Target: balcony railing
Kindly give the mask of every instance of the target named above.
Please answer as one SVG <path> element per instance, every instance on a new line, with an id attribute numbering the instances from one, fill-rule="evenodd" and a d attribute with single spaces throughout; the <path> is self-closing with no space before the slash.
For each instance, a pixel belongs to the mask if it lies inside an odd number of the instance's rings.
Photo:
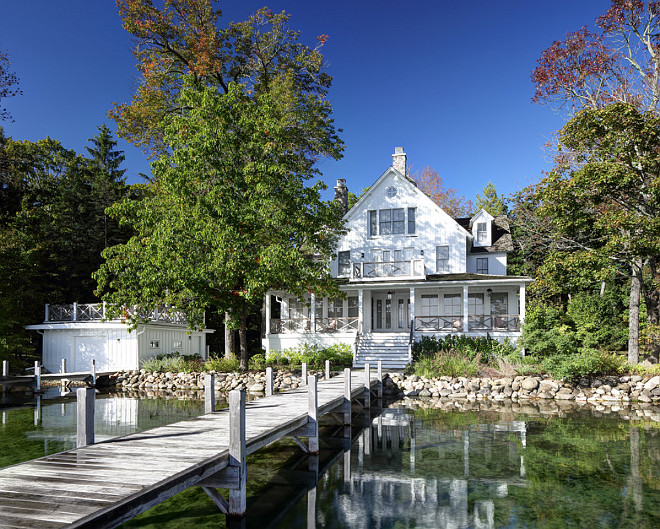
<path id="1" fill-rule="evenodd" d="M 364 262 L 353 262 L 351 269 L 351 279 L 356 280 L 369 280 L 383 278 L 410 277 L 424 277 L 424 261 L 412 259 L 407 261 Z"/>
<path id="2" fill-rule="evenodd" d="M 354 332 L 358 330 L 358 318 L 354 317 L 326 318 L 317 318 L 315 320 L 315 332 L 320 333 Z M 273 334 L 310 333 L 312 326 L 310 318 L 295 318 L 293 319 L 271 319 L 270 332 Z"/>
<path id="3" fill-rule="evenodd" d="M 100 321 L 106 318 L 105 304 L 101 303 L 95 304 L 76 304 L 54 305 L 46 305 L 45 316 L 45 322 L 81 322 Z M 168 312 L 165 308 L 161 309 L 139 312 L 140 318 L 163 323 L 172 323 L 176 324 L 187 325 L 187 321 L 183 312 L 179 311 Z M 133 307 L 124 309 L 124 318 L 128 319 L 137 313 L 137 308 Z"/>
<path id="4" fill-rule="evenodd" d="M 520 315 L 468 315 L 468 331 L 520 331 Z M 421 331 L 464 332 L 463 316 L 415 316 L 415 331 Z"/>

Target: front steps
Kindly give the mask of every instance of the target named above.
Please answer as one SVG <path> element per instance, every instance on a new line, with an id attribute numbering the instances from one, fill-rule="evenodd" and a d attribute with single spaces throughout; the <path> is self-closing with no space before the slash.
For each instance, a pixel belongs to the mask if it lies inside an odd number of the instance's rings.
<path id="1" fill-rule="evenodd" d="M 372 369 L 377 366 L 378 361 L 382 360 L 382 366 L 384 370 L 401 370 L 405 368 L 408 362 L 409 333 L 366 333 L 359 336 L 359 340 L 357 353 L 353 363 L 353 367 L 358 368 L 364 368 L 365 363 L 369 363 Z"/>

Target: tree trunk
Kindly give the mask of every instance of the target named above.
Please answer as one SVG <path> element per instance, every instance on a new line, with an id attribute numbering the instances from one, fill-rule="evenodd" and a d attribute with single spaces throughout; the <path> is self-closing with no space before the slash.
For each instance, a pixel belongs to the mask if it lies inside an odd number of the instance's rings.
<path id="1" fill-rule="evenodd" d="M 660 327 L 660 291 L 657 286 L 657 281 L 658 277 L 656 260 L 652 257 L 647 264 L 650 272 L 650 281 L 642 281 L 641 284 L 647 315 L 648 328 L 647 331 L 649 334 L 646 340 L 648 355 L 647 360 L 655 364 L 659 363 L 660 359 L 660 343 L 657 338 Z"/>
<path id="2" fill-rule="evenodd" d="M 640 276 L 641 271 L 637 268 L 636 263 L 632 267 L 632 272 L 630 296 L 629 311 L 629 328 L 628 351 L 628 362 L 636 365 L 639 361 L 639 313 L 641 286 Z"/>
<path id="3" fill-rule="evenodd" d="M 240 344 L 240 370 L 244 371 L 248 369 L 248 357 L 247 334 L 247 304 L 244 300 L 241 307 L 240 320 L 239 336 Z"/>
<path id="4" fill-rule="evenodd" d="M 232 356 L 235 356 L 236 352 L 235 332 L 229 327 L 229 323 L 231 319 L 230 315 L 227 311 L 225 314 L 225 340 L 224 342 L 225 346 L 225 350 L 224 355 L 226 359 Z"/>

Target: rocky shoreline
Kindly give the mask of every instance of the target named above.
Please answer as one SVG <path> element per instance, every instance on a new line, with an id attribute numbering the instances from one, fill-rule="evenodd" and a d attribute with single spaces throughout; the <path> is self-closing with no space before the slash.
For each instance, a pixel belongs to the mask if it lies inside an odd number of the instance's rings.
<path id="1" fill-rule="evenodd" d="M 384 376 L 384 393 L 391 396 L 416 397 L 434 397 L 448 399 L 487 400 L 501 401 L 506 400 L 544 400 L 590 402 L 636 402 L 656 404 L 660 402 L 660 376 L 653 377 L 636 375 L 583 378 L 576 382 L 554 380 L 545 376 L 519 376 L 498 378 L 476 377 L 449 377 L 429 378 L 399 373 L 389 373 Z M 141 370 L 117 372 L 110 377 L 110 385 L 125 391 L 135 390 L 158 391 L 203 390 L 204 373 L 160 373 Z M 214 373 L 216 391 L 222 393 L 237 389 L 244 389 L 251 393 L 259 394 L 265 391 L 266 372 Z M 295 371 L 279 370 L 274 372 L 274 391 L 285 391 L 303 386 L 301 374 Z M 310 375 L 316 373 L 321 381 L 324 377 L 324 371 L 309 371 Z"/>

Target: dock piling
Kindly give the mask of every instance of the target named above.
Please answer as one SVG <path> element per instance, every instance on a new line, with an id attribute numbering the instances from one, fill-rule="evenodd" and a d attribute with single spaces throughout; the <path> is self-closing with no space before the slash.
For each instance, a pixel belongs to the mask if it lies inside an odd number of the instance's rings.
<path id="1" fill-rule="evenodd" d="M 318 454 L 320 449 L 319 443 L 318 420 L 318 383 L 316 375 L 308 376 L 308 403 L 309 409 L 308 413 L 309 417 L 309 422 L 308 426 L 310 429 L 308 440 L 308 449 L 310 454 Z"/>
<path id="2" fill-rule="evenodd" d="M 325 379 L 328 380 L 331 378 L 330 366 L 330 362 L 331 361 L 327 360 L 325 362 Z"/>
<path id="3" fill-rule="evenodd" d="M 40 361 L 35 361 L 34 365 L 35 381 L 35 392 L 39 392 L 41 389 L 41 368 L 39 362 Z"/>
<path id="4" fill-rule="evenodd" d="M 271 367 L 267 367 L 266 370 L 266 375 L 265 394 L 267 397 L 273 395 L 273 368 Z"/>
<path id="5" fill-rule="evenodd" d="M 5 360 L 3 360 L 2 365 L 2 376 L 4 377 L 8 377 L 9 375 L 9 361 Z"/>
<path id="6" fill-rule="evenodd" d="M 303 385 L 307 384 L 307 364 L 308 363 L 304 362 L 302 364 L 302 376 L 301 374 L 302 381 L 302 385 Z"/>
<path id="7" fill-rule="evenodd" d="M 91 361 L 91 384 L 94 388 L 96 385 L 96 368 L 95 361 L 93 358 Z"/>
<path id="8" fill-rule="evenodd" d="M 351 378 L 351 368 L 345 368 L 344 371 L 344 411 L 343 409 L 344 416 L 343 420 L 344 426 L 350 426 L 351 422 L 351 397 L 352 393 Z"/>
<path id="9" fill-rule="evenodd" d="M 246 439 L 246 413 L 245 409 L 246 401 L 246 394 L 244 390 L 234 390 L 229 393 L 229 411 L 230 415 L 229 424 L 230 433 L 229 446 L 229 466 L 238 467 L 238 487 L 229 489 L 228 516 L 240 517 L 245 515 L 246 511 L 246 486 L 247 482 Z"/>
<path id="10" fill-rule="evenodd" d="M 364 390 L 365 407 L 368 411 L 371 405 L 371 396 L 370 373 L 370 364 L 365 362 L 364 369 L 364 373 L 365 377 L 364 381 L 365 391 Z"/>
<path id="11" fill-rule="evenodd" d="M 378 360 L 378 386 L 377 384 L 378 392 L 378 399 L 382 399 L 383 395 L 383 381 L 382 364 L 382 360 Z M 380 406 L 383 403 L 379 403 Z"/>
<path id="12" fill-rule="evenodd" d="M 60 370 L 61 374 L 65 374 L 67 372 L 66 369 L 66 360 L 67 359 L 63 358 L 61 360 L 61 366 Z"/>
<path id="13" fill-rule="evenodd" d="M 214 380 L 215 378 L 213 374 L 207 374 L 204 378 L 205 402 L 205 414 L 211 413 L 215 411 L 215 393 Z"/>
<path id="14" fill-rule="evenodd" d="M 80 388 L 76 390 L 77 404 L 77 448 L 83 447 L 87 445 L 94 444 L 94 412 L 95 388 Z"/>

